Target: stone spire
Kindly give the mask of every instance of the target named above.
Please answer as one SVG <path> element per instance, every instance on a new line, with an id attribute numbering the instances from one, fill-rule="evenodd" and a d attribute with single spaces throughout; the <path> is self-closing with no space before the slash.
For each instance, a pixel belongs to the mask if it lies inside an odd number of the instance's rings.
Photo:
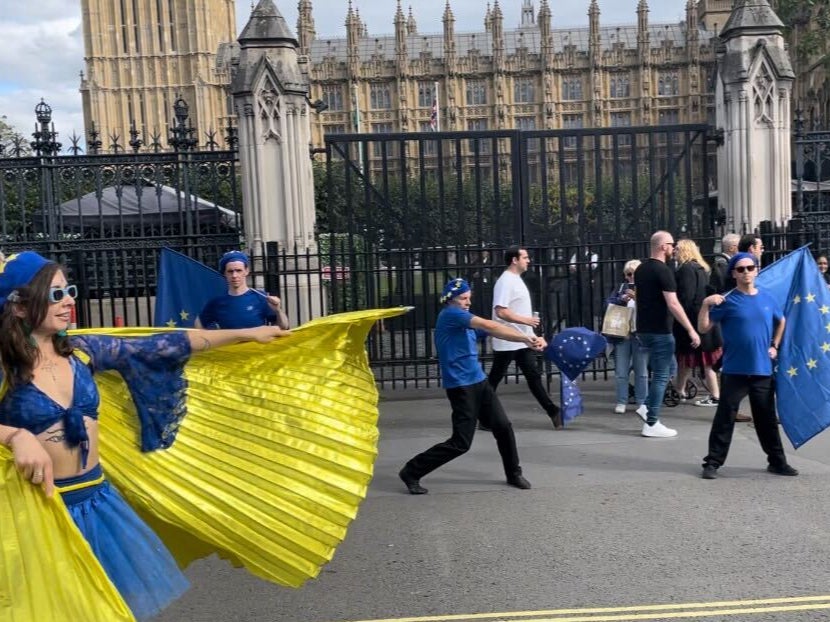
<path id="1" fill-rule="evenodd" d="M 750 34 L 780 34 L 785 25 L 776 14 L 767 0 L 736 0 L 733 4 L 733 10 L 723 29 L 720 33 L 720 38 L 725 41 L 732 37 Z"/>
<path id="2" fill-rule="evenodd" d="M 401 0 L 397 0 L 397 8 L 394 19 L 396 63 L 399 75 L 406 73 L 407 55 L 407 31 L 406 18 L 402 9 Z"/>
<path id="3" fill-rule="evenodd" d="M 540 31 L 541 45 L 541 52 L 543 69 L 549 67 L 553 58 L 553 48 L 551 24 L 552 17 L 549 5 L 548 0 L 542 0 L 538 15 L 538 23 Z"/>
<path id="4" fill-rule="evenodd" d="M 347 16 L 345 22 L 347 38 L 347 61 L 350 75 L 353 80 L 357 78 L 359 74 L 359 43 L 362 33 L 362 29 L 359 16 L 353 8 L 351 0 L 349 0 Z"/>
<path id="5" fill-rule="evenodd" d="M 521 27 L 525 28 L 530 27 L 536 25 L 536 21 L 534 15 L 534 9 L 533 5 L 532 0 L 523 0 L 523 3 L 521 13 Z"/>
<path id="6" fill-rule="evenodd" d="M 503 70 L 504 60 L 504 43 L 503 16 L 498 0 L 495 0 L 492 13 L 491 29 L 493 52 L 493 61 L 495 70 L 499 72 Z"/>
<path id="7" fill-rule="evenodd" d="M 311 45 L 316 35 L 315 26 L 312 11 L 312 0 L 300 0 L 298 7 L 298 17 L 297 28 L 300 50 L 300 54 L 305 55 L 309 54 Z"/>
<path id="8" fill-rule="evenodd" d="M 647 64 L 650 51 L 650 43 L 648 17 L 649 10 L 647 0 L 639 0 L 637 7 L 637 38 L 638 52 L 640 57 L 641 65 Z"/>
<path id="9" fill-rule="evenodd" d="M 687 0 L 686 9 L 686 33 L 687 47 L 691 53 L 693 47 L 695 52 L 699 51 L 699 30 L 700 32 L 699 22 L 698 5 L 697 0 Z"/>
<path id="10" fill-rule="evenodd" d="M 444 39 L 444 61 L 447 74 L 451 76 L 455 74 L 456 68 L 456 58 L 455 35 L 454 29 L 455 19 L 450 6 L 450 0 L 446 0 L 445 10 L 442 18 Z"/>
<path id="11" fill-rule="evenodd" d="M 492 28 L 492 15 L 491 6 L 488 0 L 484 21 L 484 26 L 486 32 L 490 33 Z"/>
<path id="12" fill-rule="evenodd" d="M 598 65 L 600 61 L 600 24 L 599 20 L 600 16 L 600 11 L 597 0 L 591 0 L 588 13 L 589 19 L 589 52 L 593 65 Z"/>
<path id="13" fill-rule="evenodd" d="M 411 4 L 409 7 L 407 22 L 407 32 L 409 35 L 413 35 L 417 34 L 417 24 L 413 12 Z"/>
<path id="14" fill-rule="evenodd" d="M 260 42 L 293 44 L 295 48 L 299 46 L 297 39 L 288 26 L 286 21 L 274 4 L 273 0 L 260 0 L 252 12 L 249 21 L 238 38 L 239 44 Z"/>

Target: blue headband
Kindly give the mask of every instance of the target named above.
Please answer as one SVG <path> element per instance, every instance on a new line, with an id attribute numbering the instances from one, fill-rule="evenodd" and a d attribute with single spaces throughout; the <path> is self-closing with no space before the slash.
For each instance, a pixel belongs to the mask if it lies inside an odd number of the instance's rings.
<path id="1" fill-rule="evenodd" d="M 443 305 L 453 298 L 470 291 L 470 287 L 467 281 L 462 278 L 457 278 L 450 281 L 444 286 L 440 301 Z"/>
<path id="2" fill-rule="evenodd" d="M 740 252 L 731 257 L 728 263 L 727 270 L 730 274 L 734 270 L 736 265 L 740 260 L 749 259 L 757 266 L 758 262 L 756 257 L 750 253 L 744 252 Z"/>
<path id="3" fill-rule="evenodd" d="M 17 289 L 27 286 L 38 272 L 45 266 L 51 262 L 34 251 L 26 251 L 9 256 L 4 263 L 0 265 L 0 310 L 4 307 L 6 302 L 15 294 Z"/>
<path id="4" fill-rule="evenodd" d="M 219 262 L 219 271 L 224 274 L 226 265 L 231 262 L 242 262 L 246 268 L 249 266 L 249 257 L 242 251 L 235 250 L 224 253 Z"/>

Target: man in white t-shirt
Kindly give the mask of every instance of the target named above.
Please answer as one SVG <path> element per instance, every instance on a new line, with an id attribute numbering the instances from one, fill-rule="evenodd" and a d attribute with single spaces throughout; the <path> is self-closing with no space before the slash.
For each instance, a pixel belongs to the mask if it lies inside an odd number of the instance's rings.
<path id="1" fill-rule="evenodd" d="M 510 248 L 504 254 L 506 268 L 494 285 L 492 316 L 493 320 L 512 327 L 527 335 L 533 335 L 540 322 L 539 318 L 533 316 L 530 293 L 521 276 L 528 268 L 530 260 L 527 250 L 519 248 Z M 514 361 L 524 376 L 531 392 L 551 419 L 554 428 L 559 429 L 562 425 L 560 408 L 553 403 L 543 385 L 535 353 L 523 343 L 502 340 L 494 337 L 492 341 L 494 353 L 494 359 L 488 378 L 489 383 L 495 390 L 503 378 L 511 361 Z"/>

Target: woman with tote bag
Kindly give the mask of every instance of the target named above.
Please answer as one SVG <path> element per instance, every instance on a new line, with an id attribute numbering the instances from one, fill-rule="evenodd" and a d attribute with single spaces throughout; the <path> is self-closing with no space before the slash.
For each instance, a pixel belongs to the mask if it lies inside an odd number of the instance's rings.
<path id="1" fill-rule="evenodd" d="M 635 376 L 635 400 L 638 408 L 644 404 L 648 391 L 647 351 L 641 347 L 635 335 L 636 291 L 634 280 L 634 272 L 641 262 L 635 259 L 627 262 L 624 267 L 624 280 L 607 299 L 608 307 L 603 325 L 603 332 L 614 347 L 613 353 L 615 360 L 616 396 L 615 414 L 625 414 L 629 395 L 629 378 L 632 368 Z M 628 325 L 625 326 L 624 318 L 628 318 Z"/>

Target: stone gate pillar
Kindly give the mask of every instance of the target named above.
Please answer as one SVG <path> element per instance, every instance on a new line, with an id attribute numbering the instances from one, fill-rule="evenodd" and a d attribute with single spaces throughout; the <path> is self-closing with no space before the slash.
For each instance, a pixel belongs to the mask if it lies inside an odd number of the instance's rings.
<path id="1" fill-rule="evenodd" d="M 737 0 L 730 16 L 719 36 L 716 94 L 716 125 L 723 130 L 724 141 L 718 152 L 719 207 L 725 210 L 728 229 L 733 231 L 752 230 L 762 221 L 781 223 L 789 219 L 792 211 L 791 190 L 791 93 L 794 74 L 782 34 L 784 26 L 766 0 Z"/>
<path id="2" fill-rule="evenodd" d="M 289 256 L 281 271 L 293 275 L 280 293 L 286 304 L 293 326 L 322 314 L 315 228 L 314 184 L 309 147 L 311 139 L 307 75 L 299 63 L 298 42 L 272 0 L 260 0 L 239 38 L 239 60 L 234 70 L 231 85 L 238 122 L 239 153 L 242 176 L 243 211 L 247 246 L 258 251 L 274 241 Z M 292 308 L 292 301 L 299 301 L 303 308 Z"/>

